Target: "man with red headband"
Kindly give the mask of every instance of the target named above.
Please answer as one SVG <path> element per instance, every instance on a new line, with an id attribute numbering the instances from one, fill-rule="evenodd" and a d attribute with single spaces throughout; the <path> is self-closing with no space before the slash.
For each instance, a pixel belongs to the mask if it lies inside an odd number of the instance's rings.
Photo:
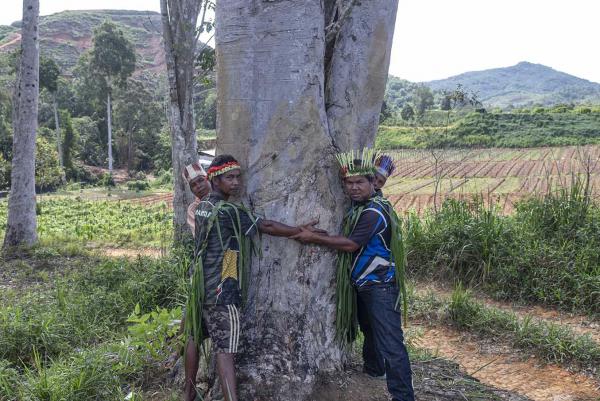
<path id="1" fill-rule="evenodd" d="M 240 308 L 249 277 L 249 263 L 253 246 L 251 238 L 257 231 L 271 235 L 287 237 L 300 233 L 302 229 L 273 221 L 254 217 L 252 213 L 242 205 L 230 201 L 239 195 L 242 187 L 242 171 L 239 163 L 231 155 L 220 155 L 213 160 L 208 170 L 208 176 L 212 189 L 211 193 L 200 201 L 195 213 L 195 266 L 188 294 L 185 330 L 187 338 L 186 361 L 185 401 L 190 401 L 196 398 L 195 381 L 197 369 L 198 348 L 206 335 L 210 336 L 216 356 L 217 371 L 225 401 L 237 401 L 237 391 L 234 356 L 238 351 L 241 327 L 240 322 Z M 314 231 L 314 221 L 302 227 L 306 230 Z"/>

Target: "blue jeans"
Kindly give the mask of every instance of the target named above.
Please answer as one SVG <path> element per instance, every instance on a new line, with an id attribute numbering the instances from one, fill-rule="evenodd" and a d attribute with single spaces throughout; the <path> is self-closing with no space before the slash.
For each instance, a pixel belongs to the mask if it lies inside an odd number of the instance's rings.
<path id="1" fill-rule="evenodd" d="M 368 337 L 370 342 L 366 349 L 370 359 L 365 361 L 365 369 L 370 370 L 371 368 L 378 369 L 379 361 L 383 358 L 388 390 L 392 396 L 393 401 L 414 401 L 414 392 L 412 384 L 412 374 L 408 354 L 405 346 L 401 324 L 401 314 L 395 308 L 398 292 L 397 286 L 393 284 L 382 284 L 359 288 L 357 295 L 359 321 L 362 321 L 360 329 L 367 328 L 369 333 L 364 332 L 366 342 Z M 372 373 L 382 373 L 375 369 Z"/>

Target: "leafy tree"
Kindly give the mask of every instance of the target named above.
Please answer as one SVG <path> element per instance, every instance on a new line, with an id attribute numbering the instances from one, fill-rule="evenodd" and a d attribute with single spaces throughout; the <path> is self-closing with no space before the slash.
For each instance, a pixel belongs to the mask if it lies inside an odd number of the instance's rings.
<path id="1" fill-rule="evenodd" d="M 98 123 L 89 116 L 83 116 L 85 117 L 73 118 L 72 122 L 74 130 L 79 139 L 75 144 L 74 149 L 74 154 L 78 155 L 78 159 L 82 161 L 85 164 L 93 165 L 97 166 L 102 164 L 104 160 L 103 151 L 100 140 L 102 138 L 102 134 L 98 126 Z"/>
<path id="2" fill-rule="evenodd" d="M 420 118 L 424 115 L 425 111 L 431 108 L 434 104 L 434 97 L 432 92 L 430 88 L 424 85 L 419 85 L 417 89 L 416 88 L 414 103 L 416 110 L 416 115 Z"/>
<path id="3" fill-rule="evenodd" d="M 164 112 L 159 102 L 153 98 L 151 91 L 143 82 L 131 80 L 126 89 L 121 90 L 116 93 L 114 105 L 114 114 L 116 118 L 116 129 L 123 140 L 124 150 L 118 153 L 122 156 L 121 164 L 126 164 L 129 171 L 141 169 L 146 170 L 153 168 L 153 158 L 159 134 L 164 121 Z"/>
<path id="4" fill-rule="evenodd" d="M 401 118 L 405 121 L 409 121 L 413 119 L 415 114 L 413 107 L 409 104 L 405 104 L 401 111 Z"/>
<path id="5" fill-rule="evenodd" d="M 443 96 L 440 103 L 440 109 L 443 111 L 447 111 L 451 110 L 452 106 L 451 99 L 449 96 Z"/>
<path id="6" fill-rule="evenodd" d="M 62 168 L 63 165 L 63 153 L 61 143 L 61 135 L 58 112 L 57 99 L 58 85 L 60 73 L 60 69 L 57 63 L 52 58 L 40 57 L 40 88 L 46 89 L 51 94 L 52 98 L 56 139 L 57 150 L 58 152 L 59 163 Z"/>
<path id="7" fill-rule="evenodd" d="M 63 164 L 68 178 L 72 178 L 74 165 L 73 164 L 73 152 L 76 139 L 72 124 L 71 117 L 69 112 L 64 109 L 61 113 L 61 117 L 64 124 L 64 132 L 63 155 Z"/>
<path id="8" fill-rule="evenodd" d="M 195 103 L 196 115 L 196 124 L 201 127 L 207 129 L 216 129 L 216 110 L 217 98 L 215 89 L 208 89 L 203 92 L 204 97 L 199 97 L 198 101 Z"/>
<path id="9" fill-rule="evenodd" d="M 60 167 L 58 157 L 58 152 L 47 139 L 42 136 L 38 136 L 36 140 L 36 159 L 35 182 L 37 188 L 41 191 L 47 191 L 56 189 L 63 183 L 63 169 Z"/>
<path id="10" fill-rule="evenodd" d="M 93 44 L 89 59 L 91 71 L 95 74 L 106 94 L 106 105 L 108 140 L 107 139 L 108 151 L 108 164 L 109 172 L 112 172 L 113 166 L 112 141 L 112 128 L 111 115 L 112 111 L 111 102 L 111 96 L 115 87 L 125 87 L 127 84 L 127 80 L 133 73 L 135 69 L 136 56 L 133 44 L 125 36 L 122 30 L 113 23 L 106 21 L 94 31 Z"/>
<path id="11" fill-rule="evenodd" d="M 388 106 L 386 101 L 384 100 L 382 103 L 380 115 L 380 118 L 379 116 L 380 123 L 382 123 L 386 120 L 392 116 L 392 112 L 390 108 Z"/>

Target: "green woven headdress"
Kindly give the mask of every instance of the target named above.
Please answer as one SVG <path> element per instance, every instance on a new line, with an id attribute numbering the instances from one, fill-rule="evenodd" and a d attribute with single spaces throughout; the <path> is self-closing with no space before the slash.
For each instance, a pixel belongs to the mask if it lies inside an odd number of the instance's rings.
<path id="1" fill-rule="evenodd" d="M 353 150 L 349 152 L 336 154 L 336 157 L 340 165 L 342 177 L 343 178 L 362 175 L 374 175 L 376 171 L 375 168 L 375 161 L 378 157 L 379 153 L 376 149 L 364 148 L 362 152 Z"/>

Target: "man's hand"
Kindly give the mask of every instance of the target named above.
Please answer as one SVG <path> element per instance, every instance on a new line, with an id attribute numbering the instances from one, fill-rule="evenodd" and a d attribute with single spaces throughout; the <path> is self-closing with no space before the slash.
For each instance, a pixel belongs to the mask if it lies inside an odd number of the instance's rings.
<path id="1" fill-rule="evenodd" d="M 309 222 L 306 224 L 298 226 L 301 230 L 305 230 L 323 235 L 328 235 L 327 231 L 318 228 L 314 226 L 319 223 L 319 219 L 314 219 Z M 294 237 L 289 237 L 292 238 Z"/>
<path id="2" fill-rule="evenodd" d="M 314 232 L 310 230 L 305 228 L 304 226 L 300 226 L 300 232 L 288 238 L 296 240 L 302 243 L 309 243 L 313 240 L 315 236 Z"/>

